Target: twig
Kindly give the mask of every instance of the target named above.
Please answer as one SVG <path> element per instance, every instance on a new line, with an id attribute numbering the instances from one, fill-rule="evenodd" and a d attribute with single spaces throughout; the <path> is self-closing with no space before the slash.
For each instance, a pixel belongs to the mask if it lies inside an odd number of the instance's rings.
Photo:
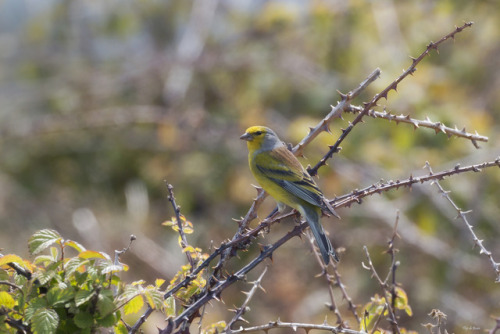
<path id="1" fill-rule="evenodd" d="M 457 127 L 451 128 L 446 126 L 440 122 L 433 122 L 428 117 L 424 120 L 420 120 L 412 118 L 408 115 L 395 115 L 385 111 L 381 113 L 371 109 L 367 112 L 367 116 L 375 118 L 380 118 L 396 122 L 396 124 L 403 123 L 411 124 L 416 129 L 422 127 L 433 129 L 437 133 L 441 132 L 445 134 L 449 137 L 453 136 L 465 138 L 471 141 L 476 148 L 479 148 L 477 141 L 486 142 L 488 141 L 488 137 L 477 134 L 477 130 L 475 134 L 467 132 L 465 126 L 461 131 Z M 350 111 L 359 113 L 363 111 L 363 107 L 350 105 L 345 111 Z"/>
<path id="2" fill-rule="evenodd" d="M 409 75 L 414 73 L 416 71 L 416 67 L 422 60 L 426 56 L 434 49 L 437 50 L 439 45 L 450 38 L 454 38 L 455 35 L 473 24 L 472 22 L 468 22 L 460 27 L 456 27 L 455 30 L 443 37 L 437 42 L 431 42 L 421 54 L 416 58 L 412 58 L 412 64 L 396 79 L 378 94 L 375 95 L 370 102 L 364 104 L 364 108 L 363 109 L 347 128 L 342 130 L 342 133 L 335 143 L 317 164 L 312 168 L 308 169 L 309 174 L 316 175 L 318 170 L 321 166 L 325 165 L 327 160 L 331 158 L 333 154 L 337 152 L 340 144 L 352 130 L 354 126 L 361 122 L 363 118 L 369 111 L 372 107 L 376 106 L 378 101 L 382 98 L 387 99 L 388 93 L 392 90 L 396 91 L 399 83 Z"/>
<path id="3" fill-rule="evenodd" d="M 245 321 L 242 317 L 243 314 L 248 310 L 247 306 L 253 296 L 257 290 L 259 288 L 264 291 L 265 291 L 261 285 L 261 282 L 263 278 L 267 271 L 268 268 L 267 265 L 257 280 L 252 283 L 253 285 L 250 291 L 246 292 L 244 292 L 247 296 L 245 300 L 241 306 L 236 310 L 234 310 L 236 314 L 234 316 L 227 324 L 224 331 L 228 332 L 226 333 L 231 333 L 232 326 L 233 326 L 236 321 L 241 320 Z"/>
<path id="4" fill-rule="evenodd" d="M 307 238 L 312 249 L 314 255 L 316 259 L 322 270 L 321 274 L 316 276 L 322 276 L 326 280 L 330 299 L 331 303 L 328 307 L 331 312 L 332 310 L 337 318 L 336 323 L 341 327 L 347 327 L 343 319 L 339 309 L 336 303 L 334 295 L 334 291 L 333 291 L 335 283 L 331 276 L 328 272 L 328 265 L 325 265 L 318 250 L 316 246 L 315 240 L 311 233 L 307 233 Z"/>
<path id="5" fill-rule="evenodd" d="M 273 321 L 268 323 L 264 325 L 242 328 L 232 331 L 233 334 L 239 333 L 243 333 L 258 332 L 262 331 L 267 332 L 272 329 L 279 328 L 287 328 L 296 333 L 298 328 L 303 329 L 307 332 L 314 329 L 320 330 L 324 330 L 339 334 L 366 334 L 366 333 L 345 328 L 332 326 L 325 324 L 321 325 L 301 323 L 296 323 L 282 322 L 278 319 L 277 321 Z"/>
<path id="6" fill-rule="evenodd" d="M 266 247 L 261 251 L 260 255 L 255 258 L 245 266 L 235 273 L 229 276 L 224 280 L 219 281 L 215 286 L 209 289 L 198 299 L 194 303 L 190 305 L 179 315 L 174 319 L 172 319 L 171 324 L 159 332 L 161 334 L 167 334 L 185 322 L 190 320 L 194 316 L 195 316 L 200 307 L 213 299 L 219 299 L 221 292 L 228 287 L 237 281 L 243 279 L 247 273 L 268 257 L 271 257 L 274 251 L 290 239 L 301 234 L 304 229 L 309 225 L 305 222 L 295 226 L 295 228 L 273 244 Z"/>
<path id="7" fill-rule="evenodd" d="M 353 303 L 352 299 L 348 294 L 346 288 L 341 279 L 341 275 L 338 271 L 338 264 L 336 263 L 332 263 L 334 276 L 336 281 L 336 284 L 339 288 L 343 297 L 347 302 L 348 306 L 348 310 L 352 313 L 356 320 L 359 325 L 361 323 L 361 319 L 358 314 L 357 311 L 357 306 Z"/>
<path id="8" fill-rule="evenodd" d="M 333 119 L 337 118 L 341 118 L 342 112 L 345 108 L 346 110 L 349 106 L 349 102 L 360 94 L 370 84 L 374 81 L 379 78 L 381 71 L 377 68 L 356 88 L 346 94 L 340 94 L 341 100 L 335 107 L 331 106 L 332 109 L 328 115 L 322 120 L 313 128 L 310 128 L 309 134 L 300 141 L 292 150 L 293 153 L 298 156 L 301 156 L 303 151 L 304 147 L 320 134 L 322 131 L 330 132 L 328 125 Z"/>
<path id="9" fill-rule="evenodd" d="M 500 328 L 500 319 L 499 317 L 495 317 L 494 319 L 496 322 L 496 324 L 494 328 L 489 331 L 489 334 L 496 334 L 497 330 L 499 330 Z"/>
<path id="10" fill-rule="evenodd" d="M 171 203 L 175 213 L 178 229 L 179 234 L 181 238 L 181 248 L 184 250 L 188 245 L 187 239 L 182 225 L 181 217 L 180 208 L 176 203 L 173 191 L 173 186 L 165 181 L 166 186 L 168 191 L 168 199 Z M 194 261 L 192 257 L 190 252 L 185 252 L 189 263 L 190 263 L 191 268 L 191 272 L 194 268 Z"/>
<path id="11" fill-rule="evenodd" d="M 412 187 L 414 184 L 432 181 L 441 180 L 448 176 L 457 175 L 466 172 L 479 172 L 484 169 L 497 166 L 500 167 L 500 156 L 493 161 L 486 162 L 479 164 L 462 167 L 458 164 L 453 168 L 436 173 L 430 173 L 427 175 L 416 177 L 411 176 L 407 179 L 403 180 L 389 181 L 371 185 L 360 190 L 355 190 L 348 194 L 336 198 L 329 203 L 335 208 L 349 206 L 355 202 L 360 203 L 362 198 L 369 196 L 375 193 L 381 194 L 380 193 L 393 189 L 397 189 L 401 187 Z"/>
<path id="12" fill-rule="evenodd" d="M 399 326 L 398 326 L 396 317 L 394 311 L 393 307 L 388 302 L 387 298 L 390 293 L 389 288 L 386 281 L 382 281 L 375 268 L 373 264 L 367 247 L 363 246 L 368 262 L 368 266 L 362 263 L 363 268 L 371 271 L 372 275 L 378 282 L 383 292 L 386 301 L 385 304 L 387 311 L 389 315 L 389 321 L 393 329 L 394 333 L 400 334 Z"/>
<path id="13" fill-rule="evenodd" d="M 136 236 L 131 234 L 128 246 L 126 247 L 121 250 L 116 250 L 114 251 L 115 253 L 114 263 L 112 263 L 116 266 L 120 266 L 118 267 L 123 268 L 123 266 L 121 262 L 120 261 L 119 257 L 130 249 L 132 242 L 136 240 Z M 118 286 L 114 285 L 112 285 L 112 287 L 113 295 L 116 296 L 118 292 Z M 112 276 L 113 275 L 110 275 L 110 281 Z"/>
<path id="14" fill-rule="evenodd" d="M 496 276 L 495 282 L 500 283 L 500 263 L 496 262 L 493 257 L 491 252 L 483 245 L 483 239 L 479 239 L 475 233 L 473 229 L 474 228 L 469 222 L 466 215 L 472 212 L 471 210 L 467 211 L 464 211 L 458 207 L 448 194 L 449 194 L 449 191 L 445 191 L 444 189 L 436 179 L 433 183 L 437 186 L 441 195 L 451 204 L 458 214 L 456 218 L 461 218 L 464 223 L 471 234 L 473 238 L 474 244 L 479 247 L 479 253 L 487 256 L 492 267 L 495 272 Z M 432 168 L 428 162 L 426 162 L 425 167 L 432 176 L 433 173 Z"/>

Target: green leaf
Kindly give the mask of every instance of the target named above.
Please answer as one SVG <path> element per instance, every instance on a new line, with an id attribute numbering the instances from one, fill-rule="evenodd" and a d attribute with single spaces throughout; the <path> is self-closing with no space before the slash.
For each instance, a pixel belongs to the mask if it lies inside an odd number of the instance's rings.
<path id="1" fill-rule="evenodd" d="M 214 323 L 207 327 L 202 330 L 202 333 L 205 334 L 211 334 L 222 333 L 224 330 L 226 326 L 226 322 L 224 321 L 221 321 Z"/>
<path id="2" fill-rule="evenodd" d="M 128 334 L 128 330 L 124 324 L 120 322 L 114 328 L 114 333 L 117 334 Z"/>
<path id="3" fill-rule="evenodd" d="M 104 253 L 105 252 L 100 252 L 88 250 L 82 252 L 78 255 L 80 258 L 87 259 L 96 258 L 100 259 L 111 260 L 108 254 Z"/>
<path id="4" fill-rule="evenodd" d="M 82 312 L 84 311 L 77 313 L 74 318 L 75 325 L 82 329 L 89 328 L 91 328 L 94 324 L 93 317 L 90 313 Z"/>
<path id="5" fill-rule="evenodd" d="M 94 291 L 92 290 L 79 290 L 76 294 L 75 298 L 75 302 L 77 307 L 85 303 L 91 299 L 94 294 Z"/>
<path id="6" fill-rule="evenodd" d="M 64 242 L 64 246 L 68 246 L 74 249 L 80 253 L 86 250 L 84 246 L 75 241 L 71 240 L 67 240 Z"/>
<path id="7" fill-rule="evenodd" d="M 123 271 L 123 266 L 121 265 L 115 265 L 111 263 L 106 263 L 102 268 L 102 273 L 105 274 L 112 272 L 118 272 Z"/>
<path id="8" fill-rule="evenodd" d="M 73 275 L 73 274 L 77 269 L 86 264 L 89 263 L 89 260 L 82 259 L 78 257 L 75 257 L 70 259 L 65 263 L 65 267 L 66 275 L 69 276 Z"/>
<path id="9" fill-rule="evenodd" d="M 9 293 L 4 291 L 0 291 L 0 305 L 3 307 L 5 307 L 10 309 L 14 308 L 14 307 L 16 303 L 14 299 Z"/>
<path id="10" fill-rule="evenodd" d="M 59 252 L 57 248 L 52 246 L 51 248 L 50 246 L 50 253 L 52 257 L 52 261 L 55 262 L 57 262 L 59 258 Z"/>
<path id="11" fill-rule="evenodd" d="M 147 301 L 154 309 L 158 309 L 163 307 L 163 294 L 157 290 L 154 290 L 150 289 L 145 292 L 145 296 L 147 300 Z"/>
<path id="12" fill-rule="evenodd" d="M 164 301 L 164 311 L 167 318 L 173 317 L 176 315 L 176 311 L 175 300 L 173 296 L 171 296 L 165 300 Z"/>
<path id="13" fill-rule="evenodd" d="M 38 280 L 39 281 L 41 285 L 43 285 L 50 281 L 53 278 L 57 276 L 61 262 L 55 262 L 50 264 L 46 267 L 46 271 L 37 276 Z"/>
<path id="14" fill-rule="evenodd" d="M 46 308 L 47 304 L 47 303 L 44 297 L 39 296 L 31 300 L 28 305 L 25 311 L 25 317 L 26 321 L 31 321 L 32 316 L 33 317 L 37 310 L 44 308 Z"/>
<path id="15" fill-rule="evenodd" d="M 29 250 L 31 254 L 37 254 L 47 248 L 54 243 L 58 242 L 62 239 L 58 232 L 54 230 L 49 229 L 45 229 L 35 233 L 29 240 L 28 244 L 29 246 Z"/>
<path id="16" fill-rule="evenodd" d="M 37 264 L 42 264 L 46 266 L 49 264 L 53 262 L 53 257 L 50 255 L 39 255 L 34 259 L 34 263 Z"/>
<path id="17" fill-rule="evenodd" d="M 142 295 L 138 295 L 133 298 L 126 304 L 124 305 L 124 309 L 125 315 L 134 314 L 140 311 L 144 305 L 144 301 Z"/>
<path id="18" fill-rule="evenodd" d="M 163 279 L 156 279 L 155 282 L 155 287 L 159 288 L 164 284 L 165 280 Z"/>
<path id="19" fill-rule="evenodd" d="M 97 305 L 97 309 L 98 309 L 101 316 L 105 316 L 111 314 L 116 307 L 115 303 L 113 302 L 113 298 L 109 296 L 107 296 L 101 293 L 98 300 Z"/>
<path id="20" fill-rule="evenodd" d="M 49 304 L 49 306 L 59 306 L 63 305 L 68 301 L 74 298 L 75 294 L 75 292 L 72 287 L 68 288 L 62 289 L 59 287 L 53 287 L 48 291 L 47 296 L 47 300 Z"/>
<path id="21" fill-rule="evenodd" d="M 103 328 L 112 327 L 119 319 L 114 315 L 116 314 L 111 313 L 111 314 L 97 320 L 97 324 L 98 323 L 100 327 L 105 327 Z"/>
<path id="22" fill-rule="evenodd" d="M 50 334 L 55 333 L 59 322 L 59 318 L 57 313 L 53 309 L 41 308 L 36 311 L 31 319 L 31 327 L 34 334 Z"/>

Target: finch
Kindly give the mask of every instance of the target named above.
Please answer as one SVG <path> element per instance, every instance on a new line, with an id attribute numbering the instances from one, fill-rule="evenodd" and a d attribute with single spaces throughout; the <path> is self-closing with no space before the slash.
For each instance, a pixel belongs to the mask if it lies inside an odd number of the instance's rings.
<path id="1" fill-rule="evenodd" d="M 279 138 L 274 131 L 267 127 L 261 126 L 252 126 L 239 138 L 247 141 L 249 165 L 252 173 L 261 187 L 277 201 L 280 213 L 287 206 L 297 210 L 307 222 L 313 234 L 325 264 L 329 263 L 331 255 L 336 261 L 340 261 L 337 255 L 325 233 L 320 221 L 320 217 L 322 213 L 333 215 L 340 218 L 326 199 L 314 181 L 298 160 Z"/>

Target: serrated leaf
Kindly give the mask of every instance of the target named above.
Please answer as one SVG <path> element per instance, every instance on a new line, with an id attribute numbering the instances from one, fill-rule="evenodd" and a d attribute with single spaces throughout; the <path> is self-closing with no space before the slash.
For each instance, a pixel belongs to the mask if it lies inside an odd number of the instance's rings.
<path id="1" fill-rule="evenodd" d="M 89 260 L 78 258 L 80 257 L 73 257 L 66 262 L 64 266 L 66 272 L 66 276 L 71 276 L 76 270 L 85 265 L 89 263 Z"/>
<path id="2" fill-rule="evenodd" d="M 155 282 L 155 287 L 159 288 L 164 284 L 165 280 L 163 279 L 156 279 Z"/>
<path id="3" fill-rule="evenodd" d="M 124 305 L 124 309 L 125 315 L 134 314 L 140 311 L 144 305 L 144 301 L 142 295 L 138 295 L 133 298 L 126 304 Z"/>
<path id="4" fill-rule="evenodd" d="M 29 240 L 28 244 L 29 246 L 29 250 L 31 254 L 37 254 L 50 246 L 55 243 L 58 242 L 62 239 L 58 232 L 54 230 L 49 229 L 45 229 L 35 233 Z"/>
<path id="5" fill-rule="evenodd" d="M 25 313 L 25 317 L 26 321 L 30 321 L 36 311 L 47 306 L 47 302 L 44 298 L 40 296 L 35 298 L 31 300 L 26 308 Z"/>
<path id="6" fill-rule="evenodd" d="M 165 299 L 163 303 L 164 305 L 164 312 L 167 317 L 168 318 L 173 317 L 176 315 L 176 311 L 175 300 L 173 296 L 171 296 L 166 299 Z"/>
<path id="7" fill-rule="evenodd" d="M 53 287 L 48 291 L 47 296 L 47 301 L 49 305 L 53 307 L 62 305 L 75 297 L 75 292 L 73 288 L 69 288 Z"/>
<path id="8" fill-rule="evenodd" d="M 133 286 L 135 286 L 142 285 L 146 282 L 143 280 L 138 280 L 140 281 L 135 281 L 130 284 Z"/>
<path id="9" fill-rule="evenodd" d="M 7 265 L 5 264 L 12 263 L 16 263 L 22 266 L 23 266 L 24 262 L 24 260 L 20 257 L 14 254 L 8 254 L 1 257 L 0 258 L 0 266 Z"/>
<path id="10" fill-rule="evenodd" d="M 103 252 L 92 251 L 90 250 L 87 250 L 82 252 L 77 256 L 83 259 L 91 259 L 96 258 L 101 259 L 110 260 L 110 256 Z"/>
<path id="11" fill-rule="evenodd" d="M 5 307 L 10 309 L 14 308 L 14 307 L 16 303 L 14 299 L 9 293 L 4 291 L 0 291 L 0 305 L 3 307 Z"/>
<path id="12" fill-rule="evenodd" d="M 37 264 L 42 264 L 46 266 L 50 263 L 54 262 L 53 261 L 53 257 L 50 255 L 39 255 L 34 259 L 34 263 Z"/>
<path id="13" fill-rule="evenodd" d="M 156 290 L 148 290 L 145 292 L 145 296 L 149 305 L 156 309 L 163 307 L 163 294 L 160 292 Z"/>
<path id="14" fill-rule="evenodd" d="M 85 247 L 79 243 L 75 241 L 71 240 L 67 240 L 64 242 L 64 246 L 68 246 L 74 249 L 80 253 L 84 251 L 86 251 Z"/>
<path id="15" fill-rule="evenodd" d="M 222 333 L 224 330 L 226 326 L 226 322 L 224 321 L 220 321 L 215 323 L 214 323 L 207 327 L 202 330 L 202 334 L 213 334 Z"/>
<path id="16" fill-rule="evenodd" d="M 105 328 L 113 326 L 117 321 L 118 320 L 116 316 L 112 313 L 110 314 L 97 320 L 97 322 L 100 326 L 101 327 L 105 327 Z"/>
<path id="17" fill-rule="evenodd" d="M 113 311 L 116 307 L 115 302 L 114 304 L 113 299 L 108 296 L 106 296 L 100 293 L 97 304 L 97 308 L 101 316 L 105 316 L 112 313 Z M 110 327 L 111 325 L 110 326 L 106 326 L 106 327 Z"/>
<path id="18" fill-rule="evenodd" d="M 51 248 L 50 246 L 50 252 L 52 259 L 53 263 L 54 262 L 58 261 L 59 257 L 59 253 L 57 248 L 52 246 Z"/>
<path id="19" fill-rule="evenodd" d="M 81 290 L 77 292 L 75 298 L 75 302 L 76 306 L 79 306 L 85 303 L 91 299 L 94 294 L 94 291 L 92 290 Z"/>
<path id="20" fill-rule="evenodd" d="M 123 266 L 121 265 L 117 265 L 110 263 L 109 264 L 105 264 L 102 269 L 102 273 L 105 274 L 113 272 L 119 272 L 123 270 Z"/>
<path id="21" fill-rule="evenodd" d="M 56 332 L 57 327 L 59 323 L 59 316 L 54 310 L 46 308 L 41 308 L 36 311 L 31 319 L 31 328 L 34 334 L 51 334 Z"/>
<path id="22" fill-rule="evenodd" d="M 86 312 L 81 311 L 76 314 L 74 318 L 74 322 L 76 326 L 82 329 L 91 328 L 94 324 L 93 317 L 90 313 L 86 313 Z"/>
<path id="23" fill-rule="evenodd" d="M 114 328 L 114 333 L 117 334 L 128 334 L 128 330 L 124 324 L 120 322 Z"/>
<path id="24" fill-rule="evenodd" d="M 0 280 L 9 280 L 10 278 L 9 272 L 5 270 L 0 269 Z"/>

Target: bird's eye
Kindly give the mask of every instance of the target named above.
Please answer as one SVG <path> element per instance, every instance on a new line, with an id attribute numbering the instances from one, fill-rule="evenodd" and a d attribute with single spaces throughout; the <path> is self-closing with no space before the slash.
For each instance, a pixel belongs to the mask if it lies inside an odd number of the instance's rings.
<path id="1" fill-rule="evenodd" d="M 262 131 L 257 131 L 256 130 L 255 135 L 260 136 L 262 133 Z"/>

